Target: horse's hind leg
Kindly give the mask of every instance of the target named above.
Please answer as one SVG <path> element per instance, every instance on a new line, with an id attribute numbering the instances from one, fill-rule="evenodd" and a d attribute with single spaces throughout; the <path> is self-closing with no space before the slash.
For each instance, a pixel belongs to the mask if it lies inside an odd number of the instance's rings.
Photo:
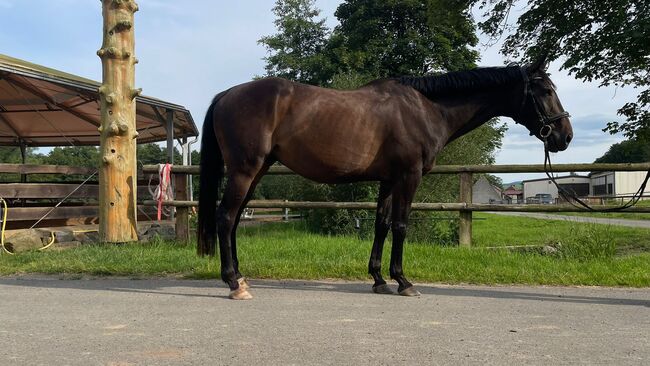
<path id="1" fill-rule="evenodd" d="M 239 270 L 239 262 L 237 252 L 237 243 L 236 232 L 241 219 L 241 216 L 246 206 L 251 199 L 257 185 L 274 161 L 269 159 L 265 163 L 261 170 L 257 174 L 251 183 L 247 194 L 242 205 L 241 206 L 235 220 L 231 234 L 231 251 L 233 262 L 233 266 L 235 271 L 235 275 L 240 286 L 240 288 L 247 289 L 251 286 L 249 284 Z"/>
<path id="2" fill-rule="evenodd" d="M 228 177 L 228 181 L 223 196 L 222 200 L 217 211 L 217 229 L 218 233 L 221 265 L 221 275 L 222 279 L 229 287 L 231 291 L 229 297 L 233 299 L 251 299 L 252 297 L 246 289 L 240 287 L 238 282 L 234 265 L 231 239 L 232 237 L 237 215 L 243 205 L 252 183 L 259 169 L 249 169 L 246 171 L 239 171 L 229 172 Z"/>
<path id="3" fill-rule="evenodd" d="M 419 171 L 402 176 L 404 177 L 394 186 L 392 198 L 393 207 L 391 228 L 393 237 L 391 252 L 390 273 L 391 278 L 397 281 L 399 285 L 398 289 L 399 295 L 410 296 L 419 296 L 420 294 L 406 278 L 403 273 L 402 263 L 403 255 L 403 246 L 406 235 L 409 214 L 411 209 L 411 204 L 416 190 L 421 180 L 421 174 Z"/>
<path id="4" fill-rule="evenodd" d="M 381 182 L 379 192 L 375 223 L 375 232 L 371 254 L 368 267 L 369 274 L 374 278 L 373 292 L 381 294 L 392 294 L 393 292 L 387 285 L 381 274 L 381 266 L 384 242 L 390 228 L 391 220 L 391 210 L 392 202 L 391 195 L 392 185 L 387 182 Z"/>

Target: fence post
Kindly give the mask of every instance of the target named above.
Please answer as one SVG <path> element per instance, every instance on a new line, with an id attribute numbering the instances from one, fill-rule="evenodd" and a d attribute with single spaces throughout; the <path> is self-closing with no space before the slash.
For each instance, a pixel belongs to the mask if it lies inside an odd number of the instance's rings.
<path id="1" fill-rule="evenodd" d="M 190 239 L 189 214 L 189 207 L 176 207 L 175 226 L 176 239 L 182 243 L 189 243 Z M 187 181 L 189 177 L 185 174 L 174 174 L 175 188 L 175 200 L 186 200 L 189 198 Z"/>
<path id="2" fill-rule="evenodd" d="M 467 247 L 471 246 L 472 236 L 472 211 L 464 210 L 460 210 L 459 215 L 459 245 L 463 247 Z M 460 202 L 468 204 L 472 203 L 472 173 L 468 172 L 460 172 Z"/>

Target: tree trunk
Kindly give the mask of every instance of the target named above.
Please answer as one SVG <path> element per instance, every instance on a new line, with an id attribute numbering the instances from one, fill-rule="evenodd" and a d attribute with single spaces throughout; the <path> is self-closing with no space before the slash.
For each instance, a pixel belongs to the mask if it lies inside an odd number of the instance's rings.
<path id="1" fill-rule="evenodd" d="M 137 134 L 135 120 L 136 103 L 135 99 L 142 90 L 134 88 L 136 59 L 134 55 L 134 12 L 139 9 L 134 0 L 102 0 L 103 26 L 103 46 L 97 53 L 102 60 L 103 72 L 103 82 L 99 90 L 101 105 L 101 126 L 99 130 L 101 134 L 99 172 L 100 190 L 99 194 L 100 214 L 99 232 L 101 241 L 118 243 L 138 240 L 136 222 L 137 213 L 136 198 L 137 187 L 136 162 L 136 140 Z"/>

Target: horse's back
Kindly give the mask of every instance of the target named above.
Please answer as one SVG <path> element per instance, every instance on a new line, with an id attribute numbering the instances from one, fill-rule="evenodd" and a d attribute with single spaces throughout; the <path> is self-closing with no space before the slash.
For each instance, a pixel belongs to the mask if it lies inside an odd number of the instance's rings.
<path id="1" fill-rule="evenodd" d="M 422 155 L 415 144 L 405 151 L 401 142 L 396 140 L 404 132 L 403 115 L 409 107 L 380 83 L 348 91 L 337 90 L 296 83 L 278 78 L 266 78 L 235 86 L 219 102 L 215 108 L 215 127 L 220 144 L 235 153 L 223 152 L 227 166 L 270 156 L 278 160 L 297 173 L 313 180 L 331 183 L 348 181 L 384 179 L 388 173 L 385 167 L 391 160 L 405 159 L 404 154 L 411 154 L 415 160 Z M 395 146 L 401 146 L 397 152 Z"/>

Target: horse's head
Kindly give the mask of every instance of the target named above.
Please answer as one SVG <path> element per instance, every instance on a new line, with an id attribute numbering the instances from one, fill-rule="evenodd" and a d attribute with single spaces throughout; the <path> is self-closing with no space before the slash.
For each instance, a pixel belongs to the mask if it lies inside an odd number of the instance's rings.
<path id="1" fill-rule="evenodd" d="M 547 149 L 552 152 L 562 151 L 566 149 L 573 137 L 572 127 L 569 118 L 569 113 L 564 110 L 555 90 L 555 86 L 546 72 L 546 56 L 537 61 L 522 68 L 522 72 L 524 80 L 524 94 L 520 110 L 516 121 L 527 127 L 531 134 L 536 136 L 545 143 Z"/>

